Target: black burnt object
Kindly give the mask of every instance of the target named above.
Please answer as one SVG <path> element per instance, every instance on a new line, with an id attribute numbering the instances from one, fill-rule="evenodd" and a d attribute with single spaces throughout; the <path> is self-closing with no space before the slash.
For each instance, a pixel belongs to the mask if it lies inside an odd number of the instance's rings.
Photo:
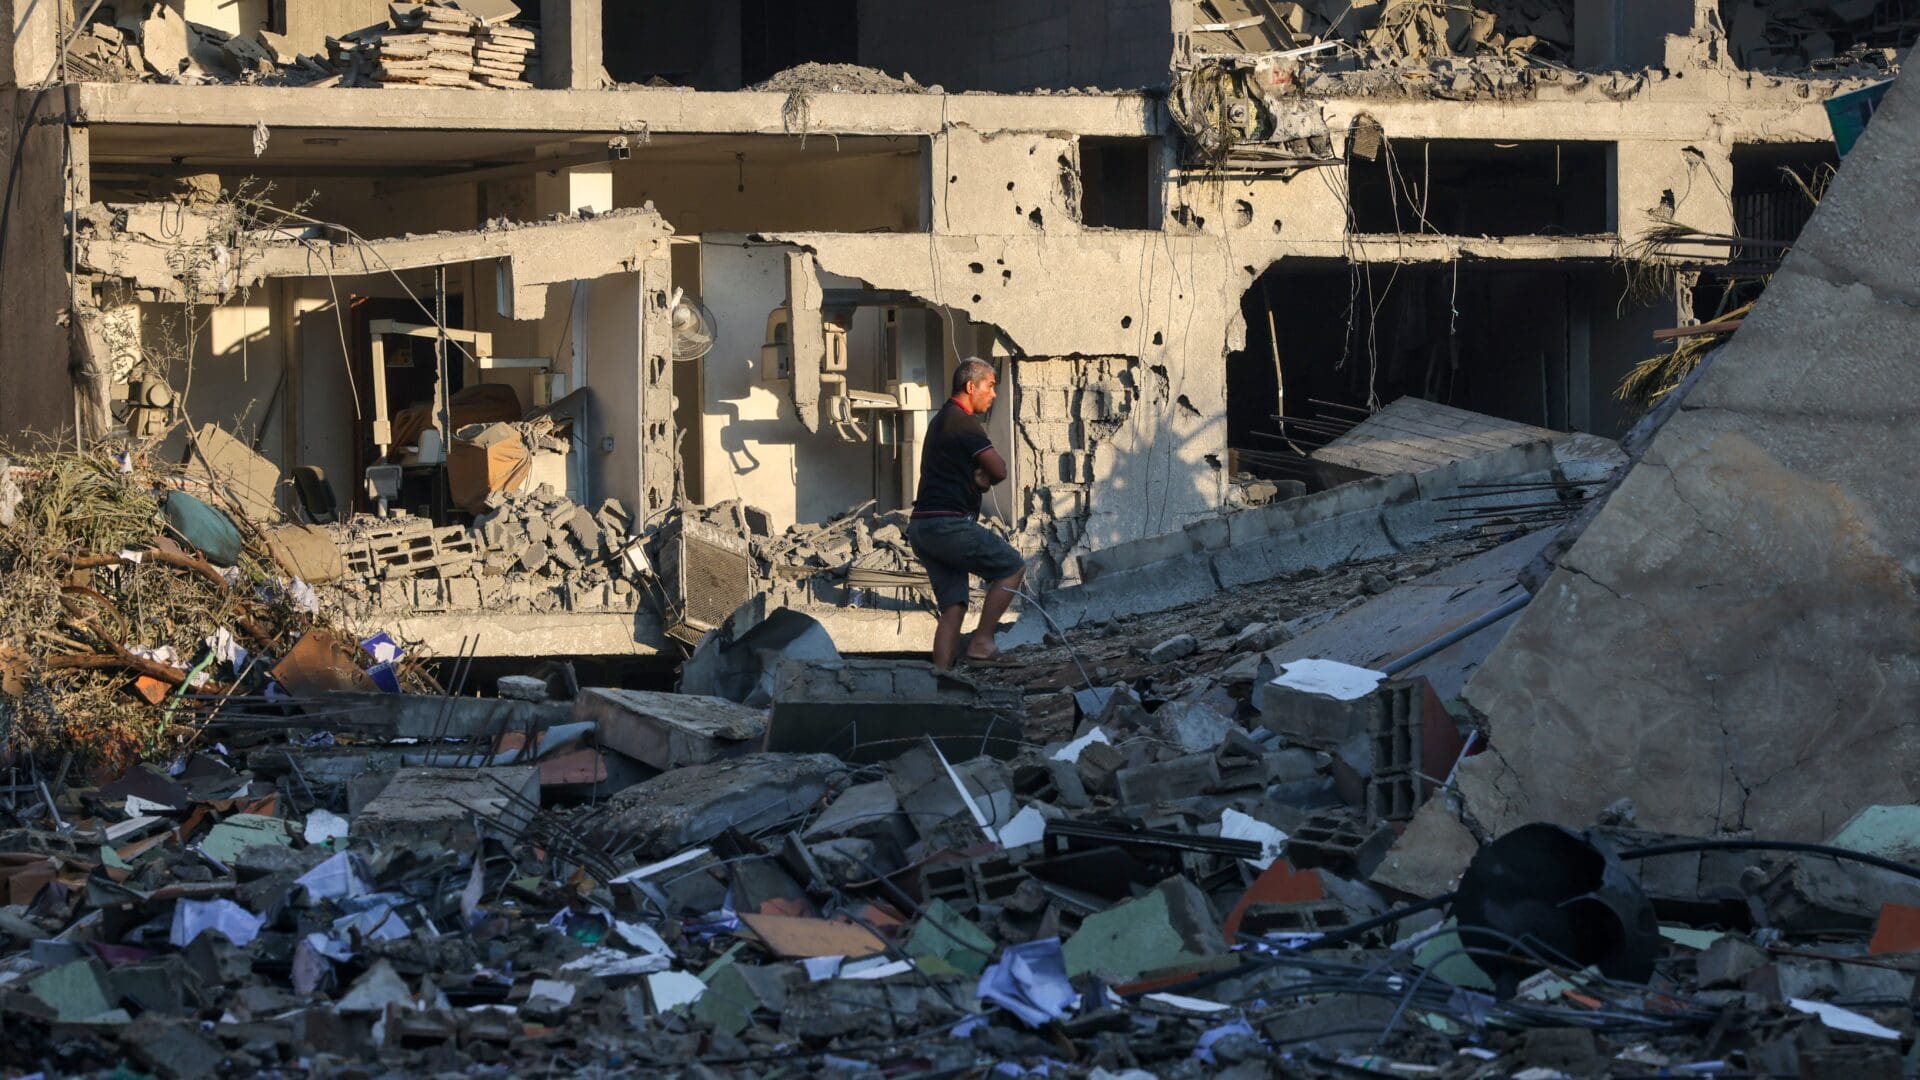
<path id="1" fill-rule="evenodd" d="M 1519 980 L 1542 969 L 1544 962 L 1576 969 L 1594 967 L 1609 978 L 1643 984 L 1651 978 L 1661 942 L 1653 906 L 1608 845 L 1595 834 L 1534 823 L 1514 830 L 1478 851 L 1461 881 L 1454 909 L 1462 941 L 1476 963 L 1494 979 L 1505 997 Z"/>

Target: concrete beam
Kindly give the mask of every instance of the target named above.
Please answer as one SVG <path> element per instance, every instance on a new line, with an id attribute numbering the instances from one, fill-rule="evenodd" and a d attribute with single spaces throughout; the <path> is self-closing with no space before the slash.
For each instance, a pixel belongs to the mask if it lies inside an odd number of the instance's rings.
<path id="1" fill-rule="evenodd" d="M 497 658 L 553 656 L 557 655 L 636 658 L 683 655 L 679 644 L 671 647 L 656 617 L 648 611 L 635 614 L 512 614 L 471 612 L 400 617 L 381 624 L 395 635 L 418 643 L 438 656 L 455 656 L 464 637 L 473 638 L 477 619 L 483 620 L 476 656 Z M 923 611 L 897 612 L 849 608 L 808 610 L 824 625 L 842 654 L 917 653 L 931 648 L 935 617 Z"/>
<path id="2" fill-rule="evenodd" d="M 92 125 L 229 126 L 310 129 L 531 132 L 588 135 L 631 133 L 756 134 L 800 135 L 785 120 L 786 94 L 766 92 L 698 92 L 675 89 L 488 91 L 449 89 L 299 88 L 90 83 L 74 87 L 77 118 Z M 809 97 L 807 134 L 932 135 L 950 124 L 995 131 L 1066 130 L 1093 136 L 1142 136 L 1160 133 L 1165 122 L 1158 102 L 1142 93 L 1100 95 L 892 95 L 820 94 Z"/>

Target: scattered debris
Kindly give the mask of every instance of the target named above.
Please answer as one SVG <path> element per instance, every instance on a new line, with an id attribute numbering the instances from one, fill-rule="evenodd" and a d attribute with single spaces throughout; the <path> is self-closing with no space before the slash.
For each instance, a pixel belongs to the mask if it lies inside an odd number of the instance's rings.
<path id="1" fill-rule="evenodd" d="M 417 86 L 524 89 L 541 84 L 538 29 L 515 24 L 522 12 L 512 3 L 478 5 L 460 0 L 424 0 L 389 4 L 389 22 L 326 36 L 324 54 L 299 51 L 285 35 L 262 29 L 239 35 L 184 19 L 176 6 L 159 6 L 144 20 L 117 19 L 113 6 L 105 6 L 74 39 L 65 57 L 75 79 L 116 82 L 150 79 L 181 83 L 241 82 L 271 86 Z"/>

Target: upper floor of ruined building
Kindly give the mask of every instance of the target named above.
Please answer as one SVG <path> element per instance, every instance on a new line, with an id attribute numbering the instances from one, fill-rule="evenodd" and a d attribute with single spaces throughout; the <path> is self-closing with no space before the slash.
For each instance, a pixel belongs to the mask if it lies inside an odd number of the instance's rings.
<path id="1" fill-rule="evenodd" d="M 69 82 L 224 84 L 309 88 L 429 86 L 495 90 L 671 87 L 703 91 L 966 93 L 1166 91 L 1208 57 L 1262 57 L 1261 76 L 1293 93 L 1437 96 L 1529 95 L 1544 85 L 1580 86 L 1597 79 L 1623 95 L 1643 81 L 1703 70 L 1746 73 L 1754 79 L 1890 72 L 1920 30 L 1920 4 L 1912 0 L 1197 0 L 978 0 L 966 4 L 855 0 L 657 0 L 612 4 L 599 0 L 169 0 L 163 2 L 10 0 L 0 4 L 0 87 Z"/>

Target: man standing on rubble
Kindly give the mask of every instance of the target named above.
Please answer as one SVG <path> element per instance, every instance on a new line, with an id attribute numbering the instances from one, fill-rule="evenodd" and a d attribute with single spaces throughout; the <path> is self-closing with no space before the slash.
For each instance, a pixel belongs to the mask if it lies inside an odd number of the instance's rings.
<path id="1" fill-rule="evenodd" d="M 979 623 L 967 642 L 965 657 L 984 661 L 999 656 L 993 635 L 1025 574 L 1024 562 L 1009 543 L 977 522 L 983 493 L 1008 477 L 1008 465 L 989 440 L 981 421 L 996 399 L 997 376 L 991 364 L 972 356 L 959 363 L 952 378 L 952 395 L 930 422 L 923 447 L 917 493 L 907 535 L 912 549 L 929 574 L 939 611 L 932 656 L 935 666 L 946 670 L 954 665 L 970 591 L 969 574 L 977 574 L 989 583 Z"/>

